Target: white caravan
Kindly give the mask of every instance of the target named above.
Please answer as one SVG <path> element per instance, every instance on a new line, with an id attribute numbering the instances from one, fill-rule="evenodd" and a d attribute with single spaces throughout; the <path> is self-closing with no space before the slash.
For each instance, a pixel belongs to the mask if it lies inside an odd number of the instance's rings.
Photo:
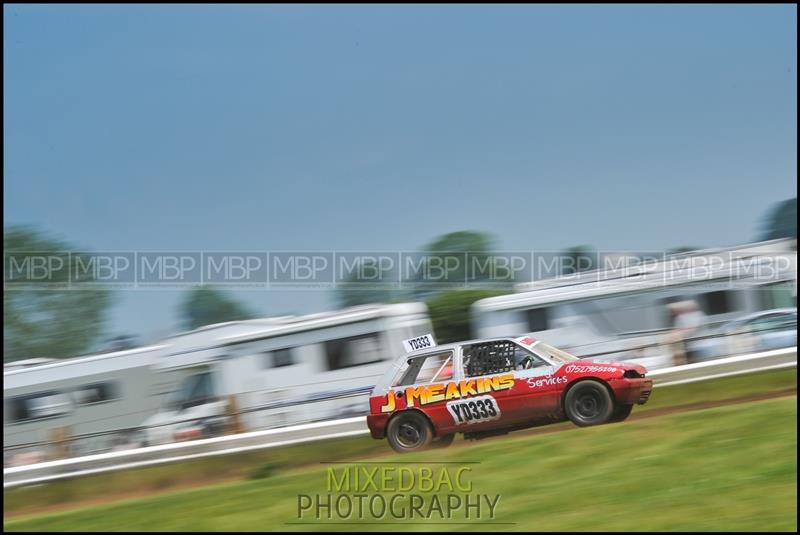
<path id="1" fill-rule="evenodd" d="M 150 445 L 203 436 L 213 436 L 238 420 L 240 430 L 254 430 L 367 413 L 368 392 L 399 354 L 403 353 L 403 341 L 432 331 L 426 306 L 421 303 L 396 304 L 359 306 L 333 312 L 302 316 L 235 322 L 210 326 L 169 339 L 170 348 L 155 366 L 156 374 L 165 373 L 165 381 L 178 380 L 172 389 L 175 393 L 160 411 L 141 423 L 141 441 Z"/>
<path id="2" fill-rule="evenodd" d="M 666 334 L 674 328 L 669 305 L 678 301 L 696 304 L 705 323 L 712 324 L 733 319 L 747 313 L 785 307 L 796 307 L 796 242 L 792 240 L 774 240 L 767 242 L 725 249 L 709 250 L 669 256 L 662 260 L 616 269 L 588 271 L 519 285 L 515 293 L 481 300 L 472 307 L 474 334 L 480 338 L 516 335 L 527 333 L 581 356 L 598 360 L 635 360 L 652 369 L 672 364 L 672 354 Z"/>
<path id="3" fill-rule="evenodd" d="M 144 417 L 155 412 L 163 402 L 162 396 L 168 393 L 160 389 L 151 370 L 164 346 L 156 345 L 100 355 L 61 360 L 40 359 L 24 361 L 23 365 L 7 366 L 3 373 L 4 403 L 4 465 L 38 460 L 51 453 L 49 446 L 58 436 L 64 438 L 81 436 L 81 440 L 70 440 L 69 445 L 70 455 L 78 455 L 107 450 L 115 446 L 121 446 L 126 440 L 125 431 L 134 429 Z"/>

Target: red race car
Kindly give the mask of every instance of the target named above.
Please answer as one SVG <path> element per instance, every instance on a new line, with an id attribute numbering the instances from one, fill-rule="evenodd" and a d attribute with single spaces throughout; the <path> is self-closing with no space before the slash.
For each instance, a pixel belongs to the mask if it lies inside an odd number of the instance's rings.
<path id="1" fill-rule="evenodd" d="M 374 388 L 370 398 L 370 413 L 366 420 L 374 439 L 386 438 L 396 452 L 409 452 L 422 449 L 432 444 L 444 446 L 451 444 L 456 433 L 464 433 L 465 438 L 476 439 L 551 422 L 570 420 L 578 426 L 588 426 L 624 420 L 630 413 L 634 404 L 644 404 L 650 396 L 653 381 L 645 377 L 646 369 L 640 365 L 624 363 L 598 363 L 580 359 L 545 343 L 528 337 L 479 340 L 436 346 L 431 336 L 427 335 L 404 343 L 410 352 L 402 357 Z"/>

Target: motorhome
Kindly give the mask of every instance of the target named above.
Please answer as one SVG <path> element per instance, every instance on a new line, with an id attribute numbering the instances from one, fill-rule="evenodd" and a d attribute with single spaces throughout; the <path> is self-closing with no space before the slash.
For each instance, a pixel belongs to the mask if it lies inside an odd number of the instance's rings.
<path id="1" fill-rule="evenodd" d="M 652 369 L 671 365 L 673 354 L 668 335 L 675 327 L 673 303 L 688 303 L 697 309 L 705 324 L 724 322 L 748 313 L 785 307 L 796 307 L 796 240 L 774 240 L 750 245 L 672 255 L 648 262 L 634 262 L 611 269 L 599 269 L 518 285 L 514 293 L 476 301 L 472 310 L 474 333 L 478 338 L 529 334 L 570 351 L 578 356 L 603 360 L 635 360 Z"/>
<path id="2" fill-rule="evenodd" d="M 4 373 L 4 464 L 12 463 L 27 456 L 35 458 L 52 454 L 46 445 L 62 439 L 69 450 L 69 456 L 108 450 L 127 438 L 111 431 L 133 430 L 147 415 L 154 413 L 163 402 L 161 397 L 167 394 L 156 381 L 151 369 L 164 345 L 155 345 L 146 347 L 100 355 L 61 360 L 49 359 L 30 359 L 18 366 L 6 366 Z"/>
<path id="3" fill-rule="evenodd" d="M 397 304 L 360 306 L 328 313 L 237 321 L 212 325 L 176 335 L 147 347 L 64 360 L 30 359 L 4 368 L 4 464 L 27 463 L 57 456 L 74 456 L 145 444 L 154 444 L 226 431 L 234 413 L 242 431 L 366 412 L 367 392 L 403 348 L 402 340 L 432 332 L 426 306 L 420 303 Z M 59 443 L 67 446 L 59 454 Z"/>
<path id="4" fill-rule="evenodd" d="M 333 312 L 275 319 L 268 322 L 241 322 L 211 326 L 170 339 L 170 348 L 155 365 L 155 373 L 178 379 L 173 395 L 160 411 L 142 423 L 142 441 L 148 445 L 201 436 L 211 436 L 224 432 L 226 427 L 236 425 L 242 430 L 254 430 L 367 413 L 368 392 L 403 349 L 402 340 L 432 332 L 426 306 L 421 303 L 358 306 Z"/>

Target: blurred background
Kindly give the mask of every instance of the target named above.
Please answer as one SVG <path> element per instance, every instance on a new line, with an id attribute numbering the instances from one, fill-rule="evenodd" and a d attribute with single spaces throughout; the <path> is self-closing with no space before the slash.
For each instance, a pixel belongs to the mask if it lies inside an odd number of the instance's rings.
<path id="1" fill-rule="evenodd" d="M 4 467 L 365 414 L 368 390 L 402 351 L 401 340 L 431 332 L 440 343 L 478 337 L 530 334 L 581 356 L 600 361 L 634 360 L 653 370 L 796 346 L 797 31 L 795 6 L 389 6 L 5 6 L 4 11 Z"/>

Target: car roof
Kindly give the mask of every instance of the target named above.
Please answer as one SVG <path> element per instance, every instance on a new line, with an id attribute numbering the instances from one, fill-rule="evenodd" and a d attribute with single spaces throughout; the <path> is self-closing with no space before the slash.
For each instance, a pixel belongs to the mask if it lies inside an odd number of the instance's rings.
<path id="1" fill-rule="evenodd" d="M 504 336 L 506 337 L 498 337 L 478 339 L 474 339 L 462 341 L 439 345 L 428 348 L 424 348 L 407 353 L 402 356 L 405 358 L 410 358 L 442 351 L 451 350 L 461 346 L 473 345 L 474 344 L 491 342 L 496 341 L 516 341 L 520 339 L 519 337 Z"/>
<path id="2" fill-rule="evenodd" d="M 775 315 L 775 316 L 784 315 L 797 315 L 797 308 L 779 308 L 777 309 L 769 309 L 743 315 L 729 321 L 729 324 L 746 322 L 763 317 Z"/>

